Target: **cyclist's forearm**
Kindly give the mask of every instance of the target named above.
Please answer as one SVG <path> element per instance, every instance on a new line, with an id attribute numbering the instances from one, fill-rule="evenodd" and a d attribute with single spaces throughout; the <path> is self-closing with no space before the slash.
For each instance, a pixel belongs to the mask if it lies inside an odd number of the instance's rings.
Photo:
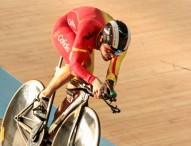
<path id="1" fill-rule="evenodd" d="M 127 52 L 126 50 L 125 52 L 124 52 L 117 56 L 113 58 L 110 62 L 107 73 L 106 79 L 113 80 L 115 83 L 116 84 L 118 77 L 119 72 L 121 65 L 122 62 Z"/>

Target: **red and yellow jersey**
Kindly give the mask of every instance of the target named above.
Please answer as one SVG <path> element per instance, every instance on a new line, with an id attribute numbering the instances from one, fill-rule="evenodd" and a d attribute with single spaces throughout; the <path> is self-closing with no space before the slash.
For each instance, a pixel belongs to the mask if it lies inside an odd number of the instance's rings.
<path id="1" fill-rule="evenodd" d="M 63 57 L 66 63 L 69 64 L 71 72 L 75 75 L 80 77 L 84 80 L 91 84 L 92 82 L 96 77 L 84 67 L 85 61 L 89 60 L 90 56 L 93 52 L 93 49 L 97 48 L 96 44 L 98 36 L 100 32 L 107 22 L 108 22 L 114 19 L 111 16 L 105 12 L 93 7 L 86 6 L 84 7 L 80 7 L 68 12 L 67 14 L 58 19 L 53 29 L 52 36 L 52 40 L 58 51 Z M 120 65 L 125 53 L 123 53 L 111 60 L 107 74 L 107 79 L 111 79 L 115 82 L 116 82 L 119 71 Z"/>

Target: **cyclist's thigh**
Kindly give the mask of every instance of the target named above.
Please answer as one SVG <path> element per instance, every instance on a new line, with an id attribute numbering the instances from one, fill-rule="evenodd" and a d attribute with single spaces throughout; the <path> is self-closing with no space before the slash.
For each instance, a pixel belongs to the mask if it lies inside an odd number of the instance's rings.
<path id="1" fill-rule="evenodd" d="M 66 63 L 68 63 L 69 59 L 69 55 L 72 49 L 73 45 L 76 35 L 73 30 L 72 30 L 68 24 L 67 19 L 67 18 L 68 17 L 64 16 L 60 18 L 59 18 L 54 27 L 53 26 L 52 35 L 52 41 L 54 45 L 59 53 L 64 58 Z"/>

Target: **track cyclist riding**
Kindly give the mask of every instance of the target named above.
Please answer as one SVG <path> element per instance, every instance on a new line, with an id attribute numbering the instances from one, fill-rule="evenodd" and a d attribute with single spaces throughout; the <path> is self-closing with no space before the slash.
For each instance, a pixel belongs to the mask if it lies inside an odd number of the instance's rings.
<path id="1" fill-rule="evenodd" d="M 127 53 L 131 38 L 130 30 L 124 22 L 115 19 L 107 13 L 97 8 L 88 6 L 83 6 L 74 9 L 68 12 L 57 20 L 52 31 L 52 41 L 54 45 L 61 57 L 55 74 L 47 86 L 44 86 L 40 81 L 34 80 L 27 82 L 20 87 L 13 97 L 7 109 L 2 127 L 8 131 L 2 132 L 4 136 L 2 142 L 2 146 L 28 145 L 29 146 L 61 146 L 65 145 L 70 146 L 90 146 L 88 145 L 96 146 L 99 144 L 100 134 L 100 128 L 99 119 L 95 111 L 88 106 L 88 101 L 90 96 L 104 100 L 114 113 L 121 111 L 116 107 L 110 104 L 116 101 L 117 94 L 115 88 L 118 78 L 120 67 L 123 60 Z M 103 82 L 93 73 L 94 69 L 95 51 L 99 51 L 104 61 L 108 61 L 109 63 L 105 79 Z M 52 122 L 49 128 L 48 122 L 56 91 L 65 84 L 67 84 L 67 94 L 56 110 Z M 23 139 L 21 141 L 16 137 L 21 135 Z M 77 88 L 75 83 L 79 83 Z M 62 65 L 62 60 L 65 63 Z"/>
<path id="2" fill-rule="evenodd" d="M 53 78 L 48 85 L 38 96 L 36 101 L 34 105 L 34 114 L 43 121 L 47 118 L 47 114 L 46 109 L 50 98 L 53 93 L 62 86 L 67 83 L 73 78 L 79 77 L 85 81 L 89 84 L 93 86 L 94 97 L 101 98 L 101 94 L 109 89 L 111 94 L 116 97 L 117 95 L 113 87 L 116 85 L 121 64 L 122 61 L 125 56 L 131 39 L 131 35 L 129 29 L 125 23 L 121 21 L 116 20 L 107 13 L 97 8 L 87 6 L 83 6 L 72 10 L 68 12 L 57 20 L 52 32 L 52 40 L 54 45 L 61 56 L 63 57 L 65 64 L 60 70 Z M 104 61 L 109 61 L 108 70 L 106 76 L 104 83 L 97 77 L 93 74 L 94 66 L 94 50 L 99 50 Z M 55 118 L 59 116 L 75 99 L 72 97 L 67 95 L 67 96 L 59 106 L 55 114 Z M 68 84 L 68 88 L 72 88 L 72 84 Z"/>

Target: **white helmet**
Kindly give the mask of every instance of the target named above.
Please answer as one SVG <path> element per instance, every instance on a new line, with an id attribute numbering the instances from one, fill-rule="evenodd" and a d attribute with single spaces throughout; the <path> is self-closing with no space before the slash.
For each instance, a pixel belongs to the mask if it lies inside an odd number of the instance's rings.
<path id="1" fill-rule="evenodd" d="M 117 55 L 124 51 L 128 48 L 131 38 L 130 32 L 126 24 L 121 21 L 115 20 L 113 20 L 109 22 L 104 26 L 102 33 L 103 37 L 103 43 L 107 43 L 113 50 L 115 55 Z"/>

